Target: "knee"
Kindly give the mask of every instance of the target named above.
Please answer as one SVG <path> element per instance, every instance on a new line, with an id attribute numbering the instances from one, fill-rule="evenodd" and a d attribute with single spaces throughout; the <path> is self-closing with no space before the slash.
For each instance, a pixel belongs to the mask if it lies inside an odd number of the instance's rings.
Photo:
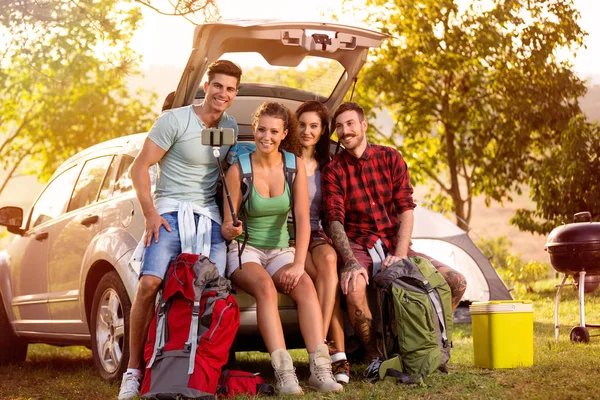
<path id="1" fill-rule="evenodd" d="M 316 291 L 312 279 L 305 272 L 299 280 L 298 283 L 290 295 L 292 296 L 293 300 L 297 302 L 308 301 L 312 301 L 314 296 L 316 299 Z"/>
<path id="2" fill-rule="evenodd" d="M 455 270 L 449 267 L 447 267 L 439 270 L 448 284 L 452 293 L 453 299 L 460 299 L 466 290 L 467 284 L 466 278 L 462 274 Z"/>
<path id="3" fill-rule="evenodd" d="M 338 280 L 337 263 L 337 257 L 335 253 L 327 253 L 322 259 L 319 265 L 318 271 L 319 277 L 324 279 L 328 282 L 337 285 Z"/>
<path id="4" fill-rule="evenodd" d="M 336 272 L 337 264 L 337 257 L 336 253 L 332 251 L 333 252 L 328 252 L 324 257 L 324 262 L 328 269 L 331 269 Z"/>
<path id="5" fill-rule="evenodd" d="M 351 306 L 360 306 L 366 299 L 366 283 L 358 284 L 355 287 L 354 291 L 348 292 L 346 296 L 346 302 Z"/>
<path id="6" fill-rule="evenodd" d="M 272 279 L 262 279 L 254 285 L 254 297 L 259 301 L 272 301 L 277 302 L 277 291 Z"/>
<path id="7" fill-rule="evenodd" d="M 137 290 L 136 297 L 139 297 L 143 300 L 154 299 L 160 288 L 162 281 L 161 279 L 155 276 L 149 275 L 143 275 L 139 281 Z"/>
<path id="8" fill-rule="evenodd" d="M 304 293 L 315 292 L 314 284 L 312 280 L 308 275 L 306 271 L 300 278 L 296 287 L 300 291 Z"/>

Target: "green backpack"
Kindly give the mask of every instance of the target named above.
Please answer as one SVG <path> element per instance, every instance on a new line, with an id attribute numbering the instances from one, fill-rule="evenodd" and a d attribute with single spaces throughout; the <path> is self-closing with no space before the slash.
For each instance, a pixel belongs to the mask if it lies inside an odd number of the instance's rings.
<path id="1" fill-rule="evenodd" d="M 381 271 L 373 278 L 378 287 L 380 320 L 384 341 L 383 347 L 385 358 L 388 359 L 387 339 L 392 337 L 393 348 L 397 350 L 402 371 L 391 371 L 387 375 L 399 374 L 414 376 L 426 376 L 438 370 L 447 373 L 446 365 L 450 358 L 450 351 L 452 344 L 453 319 L 450 288 L 442 276 L 428 260 L 422 257 L 414 256 L 396 263 Z M 386 375 L 385 370 L 380 370 L 380 374 Z"/>

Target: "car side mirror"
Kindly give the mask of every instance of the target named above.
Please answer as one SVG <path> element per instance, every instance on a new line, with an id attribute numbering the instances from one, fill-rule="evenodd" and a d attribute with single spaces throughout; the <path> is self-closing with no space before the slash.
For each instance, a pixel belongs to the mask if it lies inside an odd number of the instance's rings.
<path id="1" fill-rule="evenodd" d="M 23 222 L 23 209 L 19 207 L 9 206 L 4 207 L 0 208 L 0 225 L 6 226 L 9 232 L 16 234 L 22 234 L 24 230 L 20 229 Z"/>

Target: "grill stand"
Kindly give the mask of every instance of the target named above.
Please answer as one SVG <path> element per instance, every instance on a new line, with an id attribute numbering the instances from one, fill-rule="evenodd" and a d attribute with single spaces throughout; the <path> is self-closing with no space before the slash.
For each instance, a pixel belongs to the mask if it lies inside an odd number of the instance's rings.
<path id="1" fill-rule="evenodd" d="M 573 327 L 570 333 L 571 342 L 576 343 L 582 342 L 589 343 L 590 335 L 587 328 L 600 328 L 600 325 L 592 325 L 590 324 L 586 325 L 585 318 L 585 279 L 586 271 L 579 271 L 579 286 L 578 290 L 580 319 L 580 326 Z M 573 286 L 573 284 L 565 284 L 568 276 L 565 272 L 560 284 L 556 285 L 557 291 L 555 298 L 554 318 L 555 330 L 555 341 L 558 345 L 559 331 L 559 306 L 560 294 L 562 287 L 569 286 Z"/>

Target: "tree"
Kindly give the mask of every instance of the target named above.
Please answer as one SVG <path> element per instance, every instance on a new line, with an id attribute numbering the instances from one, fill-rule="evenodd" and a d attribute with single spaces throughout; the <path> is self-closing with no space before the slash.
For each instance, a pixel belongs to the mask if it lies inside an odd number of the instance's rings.
<path id="1" fill-rule="evenodd" d="M 220 17 L 218 6 L 215 0 L 185 0 L 169 1 L 169 6 L 165 7 L 161 7 L 155 3 L 159 3 L 158 1 L 148 0 L 134 0 L 134 1 L 155 11 L 164 15 L 177 16 L 181 16 L 196 24 L 199 21 L 211 21 L 218 20 Z"/>
<path id="2" fill-rule="evenodd" d="M 142 17 L 139 8 L 114 0 L 81 1 L 53 0 L 37 1 L 29 0 L 3 1 L 0 10 L 0 33 L 3 40 L 0 44 L 0 139 L 0 167 L 8 170 L 8 175 L 0 185 L 1 190 L 23 161 L 29 161 L 29 168 L 42 179 L 47 179 L 59 164 L 76 152 L 91 145 L 114 137 L 147 130 L 151 122 L 151 105 L 156 95 L 145 92 L 131 93 L 126 84 L 125 77 L 138 73 L 139 58 L 128 45 Z"/>
<path id="3" fill-rule="evenodd" d="M 547 234 L 554 228 L 560 225 L 573 222 L 573 215 L 578 212 L 590 211 L 595 221 L 600 221 L 600 126 L 596 123 L 588 123 L 582 115 L 571 120 L 567 128 L 561 132 L 556 145 L 547 149 L 547 154 L 529 165 L 527 170 L 529 178 L 528 183 L 531 189 L 531 196 L 537 205 L 535 210 L 519 209 L 511 220 L 519 229 L 534 233 Z"/>
<path id="4" fill-rule="evenodd" d="M 577 98 L 585 93 L 585 83 L 575 75 L 570 64 L 557 56 L 558 50 L 574 51 L 581 45 L 585 34 L 577 24 L 579 15 L 571 0 L 504 0 L 476 1 L 464 8 L 459 0 L 366 0 L 371 9 L 367 19 L 371 25 L 394 36 L 375 52 L 359 78 L 358 100 L 369 109 L 387 108 L 393 113 L 396 123 L 391 137 L 377 137 L 387 143 L 399 147 L 409 166 L 415 183 L 434 182 L 429 198 L 437 208 L 450 209 L 454 212 L 459 226 L 466 230 L 471 217 L 473 196 L 484 195 L 487 202 L 511 200 L 510 191 L 520 192 L 520 185 L 527 181 L 531 165 L 550 147 L 554 146 L 572 117 L 580 113 Z"/>

